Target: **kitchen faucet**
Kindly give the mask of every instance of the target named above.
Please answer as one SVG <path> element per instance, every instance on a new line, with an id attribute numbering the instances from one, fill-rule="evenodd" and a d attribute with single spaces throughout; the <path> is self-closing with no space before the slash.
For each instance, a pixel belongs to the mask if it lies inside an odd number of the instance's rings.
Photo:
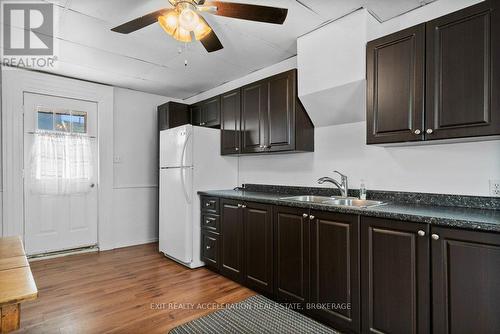
<path id="1" fill-rule="evenodd" d="M 318 184 L 322 184 L 326 182 L 329 182 L 333 184 L 338 187 L 341 193 L 341 196 L 345 198 L 348 196 L 348 177 L 345 175 L 337 171 L 334 171 L 334 173 L 340 174 L 341 178 L 341 183 L 329 177 L 323 177 L 319 179 L 318 180 Z"/>

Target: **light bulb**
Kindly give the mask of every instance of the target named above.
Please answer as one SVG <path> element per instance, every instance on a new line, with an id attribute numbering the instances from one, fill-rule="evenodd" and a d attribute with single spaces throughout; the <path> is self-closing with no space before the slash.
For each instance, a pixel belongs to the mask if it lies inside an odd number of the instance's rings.
<path id="1" fill-rule="evenodd" d="M 179 19 L 178 16 L 179 16 L 177 12 L 175 11 L 171 11 L 165 15 L 159 16 L 158 21 L 160 25 L 164 30 L 164 31 L 170 35 L 173 35 L 178 26 Z"/>
<path id="2" fill-rule="evenodd" d="M 212 30 L 205 20 L 204 20 L 201 16 L 198 24 L 194 30 L 195 39 L 199 41 L 206 37 Z"/>
<path id="3" fill-rule="evenodd" d="M 188 7 L 185 8 L 181 10 L 179 17 L 179 24 L 181 27 L 189 32 L 194 31 L 197 26 L 199 23 L 200 19 L 198 15 L 195 11 Z"/>

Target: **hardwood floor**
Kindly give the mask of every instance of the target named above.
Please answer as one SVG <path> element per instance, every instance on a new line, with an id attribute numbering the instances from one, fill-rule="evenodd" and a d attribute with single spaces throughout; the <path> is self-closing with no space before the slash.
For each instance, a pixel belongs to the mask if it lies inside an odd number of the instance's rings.
<path id="1" fill-rule="evenodd" d="M 99 253 L 83 254 L 32 262 L 31 268 L 39 290 L 39 298 L 35 301 L 24 304 L 21 311 L 21 329 L 18 333 L 164 333 L 181 324 L 209 313 L 214 309 L 177 309 L 169 307 L 168 303 L 217 304 L 239 302 L 256 293 L 204 268 L 190 270 L 166 258 L 157 251 L 157 244 L 148 244 Z"/>

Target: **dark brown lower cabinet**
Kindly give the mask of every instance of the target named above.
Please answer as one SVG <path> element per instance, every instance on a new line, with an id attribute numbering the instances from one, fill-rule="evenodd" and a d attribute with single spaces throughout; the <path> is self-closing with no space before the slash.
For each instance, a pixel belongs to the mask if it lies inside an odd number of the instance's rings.
<path id="1" fill-rule="evenodd" d="M 257 291 L 270 295 L 273 293 L 273 259 L 274 255 L 273 248 L 272 206 L 255 203 L 244 203 L 243 210 L 245 257 L 245 270 L 244 272 L 246 285 Z"/>
<path id="2" fill-rule="evenodd" d="M 428 228 L 428 224 L 409 223 L 393 220 L 375 218 L 361 217 L 361 283 L 362 305 L 362 333 L 430 333 L 430 328 L 430 264 Z"/>
<path id="3" fill-rule="evenodd" d="M 219 256 L 219 235 L 215 233 L 208 231 L 202 231 L 201 234 L 202 239 L 201 246 L 201 256 L 206 265 L 211 268 L 217 271 L 220 269 Z"/>
<path id="4" fill-rule="evenodd" d="M 314 315 L 334 328 L 340 330 L 354 332 L 360 332 L 360 285 L 358 248 L 359 244 L 359 216 L 315 211 L 311 211 L 313 218 L 310 225 L 311 247 L 311 275 L 310 313 Z"/>
<path id="5" fill-rule="evenodd" d="M 500 333 L 500 234 L 467 231 L 433 227 L 431 243 L 432 251 L 432 269 L 433 333 Z"/>
<path id="6" fill-rule="evenodd" d="M 276 281 L 276 288 L 275 295 L 279 301 L 294 303 L 306 303 L 309 297 L 309 218 L 308 209 L 303 209 L 279 206 L 275 208 L 275 233 L 276 261 L 275 265 Z"/>
<path id="7" fill-rule="evenodd" d="M 221 202 L 221 221 L 220 262 L 220 273 L 225 276 L 238 282 L 244 282 L 244 264 L 243 243 L 244 234 L 243 215 L 241 202 L 223 199 Z"/>

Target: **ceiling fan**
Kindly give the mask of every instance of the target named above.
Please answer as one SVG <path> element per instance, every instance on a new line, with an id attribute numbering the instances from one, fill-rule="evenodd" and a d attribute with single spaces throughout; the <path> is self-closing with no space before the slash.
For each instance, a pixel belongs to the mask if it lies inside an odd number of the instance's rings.
<path id="1" fill-rule="evenodd" d="M 126 34 L 139 30 L 156 22 L 163 28 L 165 32 L 177 40 L 183 42 L 190 42 L 196 40 L 200 41 L 209 53 L 222 49 L 223 47 L 218 37 L 207 22 L 200 13 L 203 12 L 215 15 L 260 22 L 279 24 L 284 24 L 289 9 L 249 4 L 216 1 L 194 0 L 169 0 L 170 4 L 175 8 L 164 8 L 138 18 L 111 29 L 115 32 Z"/>

